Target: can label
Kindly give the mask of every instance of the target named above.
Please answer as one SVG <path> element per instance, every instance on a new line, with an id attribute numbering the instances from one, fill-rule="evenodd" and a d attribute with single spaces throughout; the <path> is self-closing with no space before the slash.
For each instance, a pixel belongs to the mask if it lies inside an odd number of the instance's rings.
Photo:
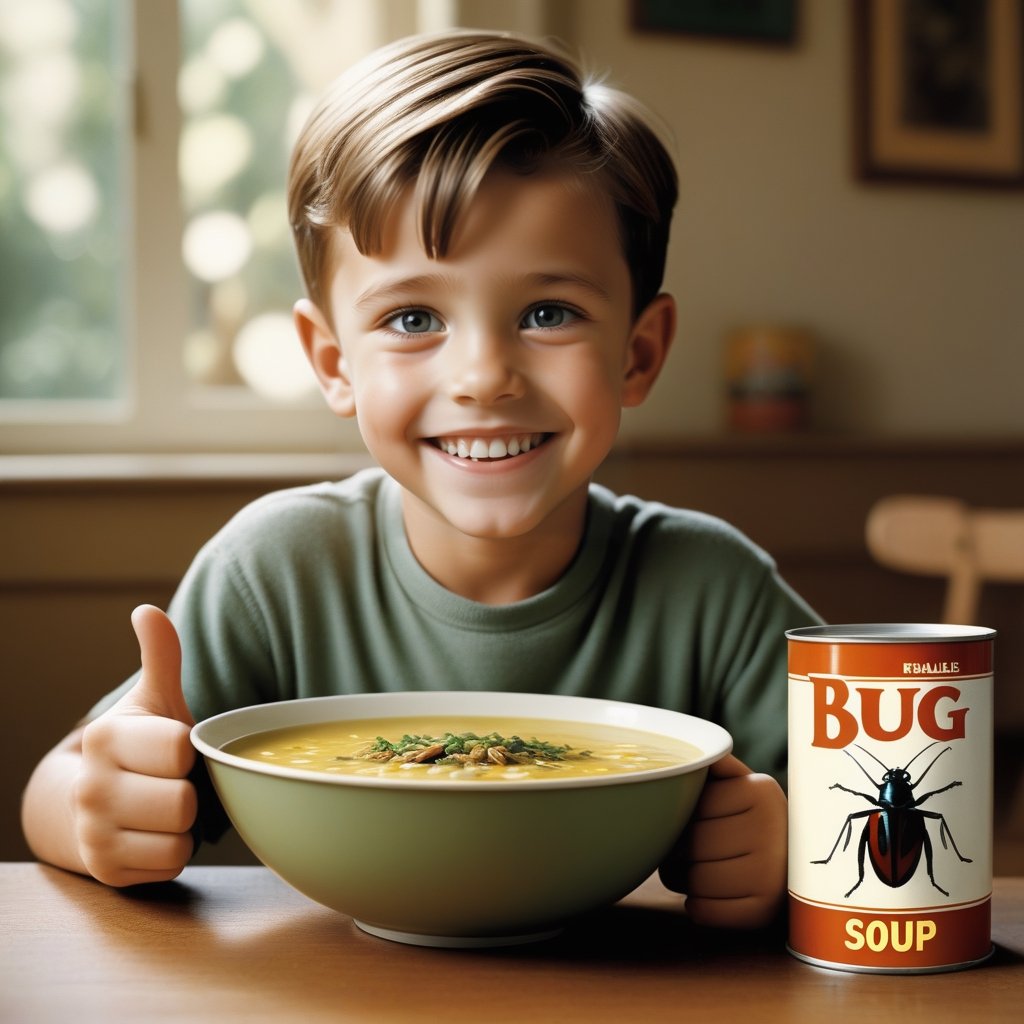
<path id="1" fill-rule="evenodd" d="M 993 654 L 993 631 L 980 628 L 884 625 L 817 627 L 789 632 L 789 951 L 818 965 L 858 971 L 911 972 L 947 970 L 977 963 L 991 954 Z"/>

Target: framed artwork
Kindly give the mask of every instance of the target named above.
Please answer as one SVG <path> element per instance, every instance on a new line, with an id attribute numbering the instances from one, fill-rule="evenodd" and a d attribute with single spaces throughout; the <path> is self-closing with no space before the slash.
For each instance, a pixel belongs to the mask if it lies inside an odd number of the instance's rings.
<path id="1" fill-rule="evenodd" d="M 632 25 L 636 30 L 676 33 L 689 35 L 782 44 L 792 43 L 796 33 L 796 0 L 632 0 Z"/>
<path id="2" fill-rule="evenodd" d="M 1018 0 L 850 0 L 853 23 L 855 157 L 859 176 L 867 180 L 894 180 L 1016 187 L 1024 187 L 1024 5 Z"/>

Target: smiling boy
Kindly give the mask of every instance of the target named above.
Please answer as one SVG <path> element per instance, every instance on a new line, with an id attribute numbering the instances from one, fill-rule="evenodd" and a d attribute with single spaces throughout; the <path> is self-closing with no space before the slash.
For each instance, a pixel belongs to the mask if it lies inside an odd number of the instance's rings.
<path id="1" fill-rule="evenodd" d="M 296 304 L 298 330 L 331 407 L 340 416 L 356 416 L 369 452 L 401 487 L 403 517 L 410 546 L 420 564 L 449 591 L 490 605 L 505 604 L 530 597 L 556 582 L 575 555 L 582 537 L 591 478 L 613 444 L 623 406 L 640 404 L 658 372 L 671 340 L 675 312 L 669 296 L 658 296 L 633 320 L 631 283 L 610 198 L 566 172 L 538 170 L 528 175 L 498 168 L 488 171 L 444 259 L 428 257 L 418 237 L 415 189 L 407 187 L 387 224 L 379 253 L 360 253 L 350 234 L 338 228 L 328 302 L 333 324 L 307 299 Z"/>
<path id="2" fill-rule="evenodd" d="M 717 719 L 733 733 L 736 753 L 714 767 L 692 824 L 661 871 L 696 921 L 728 927 L 762 926 L 778 912 L 785 882 L 785 799 L 775 778 L 785 772 L 785 629 L 818 620 L 778 577 L 771 559 L 723 522 L 595 488 L 590 479 L 613 445 L 622 409 L 642 403 L 662 368 L 675 330 L 675 303 L 659 291 L 677 182 L 670 158 L 634 102 L 615 90 L 583 82 L 573 62 L 549 47 L 507 35 L 460 32 L 401 41 L 378 52 L 338 80 L 311 117 L 295 148 L 289 183 L 290 213 L 307 294 L 295 307 L 296 329 L 333 413 L 354 418 L 379 467 L 348 480 L 274 494 L 242 511 L 197 556 L 165 616 L 151 608 L 135 612 L 143 670 L 108 697 L 40 764 L 26 791 L 23 819 L 28 840 L 39 857 L 116 885 L 176 876 L 192 854 L 192 830 L 217 810 L 192 782 L 188 722 L 245 704 L 323 694 L 412 689 L 536 690 L 637 701 Z"/>

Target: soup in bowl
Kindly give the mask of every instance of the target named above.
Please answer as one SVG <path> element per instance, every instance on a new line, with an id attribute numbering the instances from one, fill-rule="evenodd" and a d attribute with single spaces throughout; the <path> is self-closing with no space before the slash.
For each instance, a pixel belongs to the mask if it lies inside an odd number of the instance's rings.
<path id="1" fill-rule="evenodd" d="M 212 717 L 195 726 L 191 734 L 233 825 L 256 856 L 303 895 L 352 917 L 364 931 L 399 941 L 440 946 L 497 945 L 536 940 L 555 933 L 574 916 L 620 899 L 643 881 L 668 853 L 692 813 L 710 765 L 731 750 L 727 731 L 705 720 L 661 709 L 606 700 L 548 695 L 448 691 L 331 696 L 248 707 Z"/>

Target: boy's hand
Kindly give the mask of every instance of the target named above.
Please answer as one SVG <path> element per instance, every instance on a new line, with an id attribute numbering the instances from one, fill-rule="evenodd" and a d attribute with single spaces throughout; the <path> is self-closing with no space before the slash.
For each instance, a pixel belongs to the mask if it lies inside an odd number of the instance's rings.
<path id="1" fill-rule="evenodd" d="M 768 775 L 756 774 L 734 756 L 728 755 L 710 767 L 708 779 L 693 816 L 679 843 L 659 870 L 666 887 L 687 894 L 686 911 L 697 924 L 728 928 L 752 928 L 768 925 L 779 911 L 786 884 L 787 862 L 787 801 L 779 784 Z"/>
<path id="2" fill-rule="evenodd" d="M 188 735 L 193 722 L 181 691 L 181 652 L 177 634 L 169 619 L 155 607 L 143 606 L 134 611 L 132 621 L 141 650 L 142 674 L 137 683 L 118 703 L 83 729 L 81 769 L 73 793 L 73 809 L 79 854 L 87 870 L 98 880 L 116 887 L 177 877 L 191 856 L 194 844 L 190 832 L 197 813 L 196 792 L 186 777 L 196 757 Z"/>

